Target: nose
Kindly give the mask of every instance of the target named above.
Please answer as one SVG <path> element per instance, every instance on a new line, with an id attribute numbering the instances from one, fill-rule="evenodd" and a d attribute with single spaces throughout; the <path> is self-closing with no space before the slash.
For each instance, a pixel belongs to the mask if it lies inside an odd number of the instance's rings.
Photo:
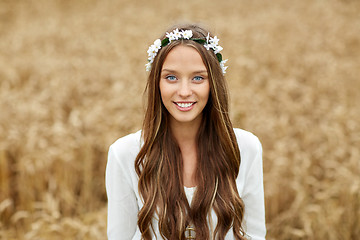
<path id="1" fill-rule="evenodd" d="M 189 81 L 184 80 L 182 81 L 181 82 L 179 86 L 178 95 L 182 97 L 183 98 L 185 98 L 191 96 L 192 93 L 191 84 Z"/>

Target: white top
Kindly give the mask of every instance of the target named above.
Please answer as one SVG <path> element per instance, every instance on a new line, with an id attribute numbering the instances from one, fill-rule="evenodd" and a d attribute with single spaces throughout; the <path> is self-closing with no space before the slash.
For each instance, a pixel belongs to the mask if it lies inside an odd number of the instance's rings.
<path id="1" fill-rule="evenodd" d="M 108 221 L 107 232 L 109 240 L 141 240 L 141 234 L 137 225 L 137 215 L 143 204 L 139 195 L 138 188 L 138 178 L 134 166 L 135 159 L 141 147 L 141 131 L 120 138 L 110 146 L 106 171 L 106 188 L 108 199 Z M 245 205 L 245 212 L 243 226 L 246 233 L 253 240 L 261 240 L 265 239 L 266 230 L 265 223 L 264 191 L 263 186 L 262 153 L 262 149 L 261 144 L 257 137 L 251 133 L 240 129 L 234 129 L 241 155 L 241 163 L 239 173 L 236 181 L 238 192 Z M 188 188 L 184 187 L 187 199 L 191 203 L 192 197 L 196 188 Z M 162 239 L 158 228 L 158 223 L 155 216 L 153 222 L 155 233 L 157 239 Z M 217 217 L 214 211 L 212 211 L 211 222 L 215 228 L 217 221 Z M 233 235 L 231 228 L 225 238 L 227 240 L 233 240 Z"/>

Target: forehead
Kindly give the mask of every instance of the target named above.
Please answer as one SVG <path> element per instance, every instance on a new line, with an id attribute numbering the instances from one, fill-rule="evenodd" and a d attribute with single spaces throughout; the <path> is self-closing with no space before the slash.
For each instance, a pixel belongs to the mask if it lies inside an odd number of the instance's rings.
<path id="1" fill-rule="evenodd" d="M 206 71 L 206 67 L 199 52 L 193 47 L 184 45 L 178 45 L 171 50 L 166 57 L 162 68 L 164 69 L 178 71 Z"/>

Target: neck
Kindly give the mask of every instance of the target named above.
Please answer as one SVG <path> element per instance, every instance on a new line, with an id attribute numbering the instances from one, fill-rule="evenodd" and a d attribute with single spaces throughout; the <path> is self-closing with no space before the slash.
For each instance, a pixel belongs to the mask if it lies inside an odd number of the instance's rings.
<path id="1" fill-rule="evenodd" d="M 174 137 L 178 143 L 180 147 L 184 144 L 187 143 L 195 144 L 198 132 L 201 122 L 201 118 L 199 118 L 198 121 L 194 121 L 190 123 L 181 123 L 173 121 L 171 123 L 171 130 Z"/>
<path id="2" fill-rule="evenodd" d="M 197 155 L 197 135 L 200 127 L 201 121 L 201 117 L 190 123 L 180 123 L 172 120 L 171 127 L 172 133 L 178 144 L 181 152 L 183 164 L 183 182 L 184 186 L 188 187 L 192 187 L 196 186 L 196 177 Z"/>

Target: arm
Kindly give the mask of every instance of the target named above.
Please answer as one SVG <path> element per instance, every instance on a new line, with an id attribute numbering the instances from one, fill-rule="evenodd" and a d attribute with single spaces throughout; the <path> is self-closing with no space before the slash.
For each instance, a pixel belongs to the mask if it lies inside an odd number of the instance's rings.
<path id="1" fill-rule="evenodd" d="M 108 200 L 108 219 L 107 232 L 109 240 L 128 240 L 132 239 L 135 233 L 137 225 L 137 217 L 138 209 L 136 196 L 130 184 L 128 173 L 124 168 L 121 161 L 125 161 L 127 159 L 122 159 L 113 148 L 112 145 L 109 150 L 106 171 L 106 188 Z"/>
<path id="2" fill-rule="evenodd" d="M 265 216 L 264 195 L 263 178 L 262 155 L 262 147 L 260 141 L 256 138 L 254 149 L 254 154 L 251 154 L 253 157 L 250 165 L 247 171 L 246 176 L 245 184 L 242 198 L 245 204 L 245 230 L 248 236 L 250 236 L 252 240 L 264 240 L 266 235 Z"/>

